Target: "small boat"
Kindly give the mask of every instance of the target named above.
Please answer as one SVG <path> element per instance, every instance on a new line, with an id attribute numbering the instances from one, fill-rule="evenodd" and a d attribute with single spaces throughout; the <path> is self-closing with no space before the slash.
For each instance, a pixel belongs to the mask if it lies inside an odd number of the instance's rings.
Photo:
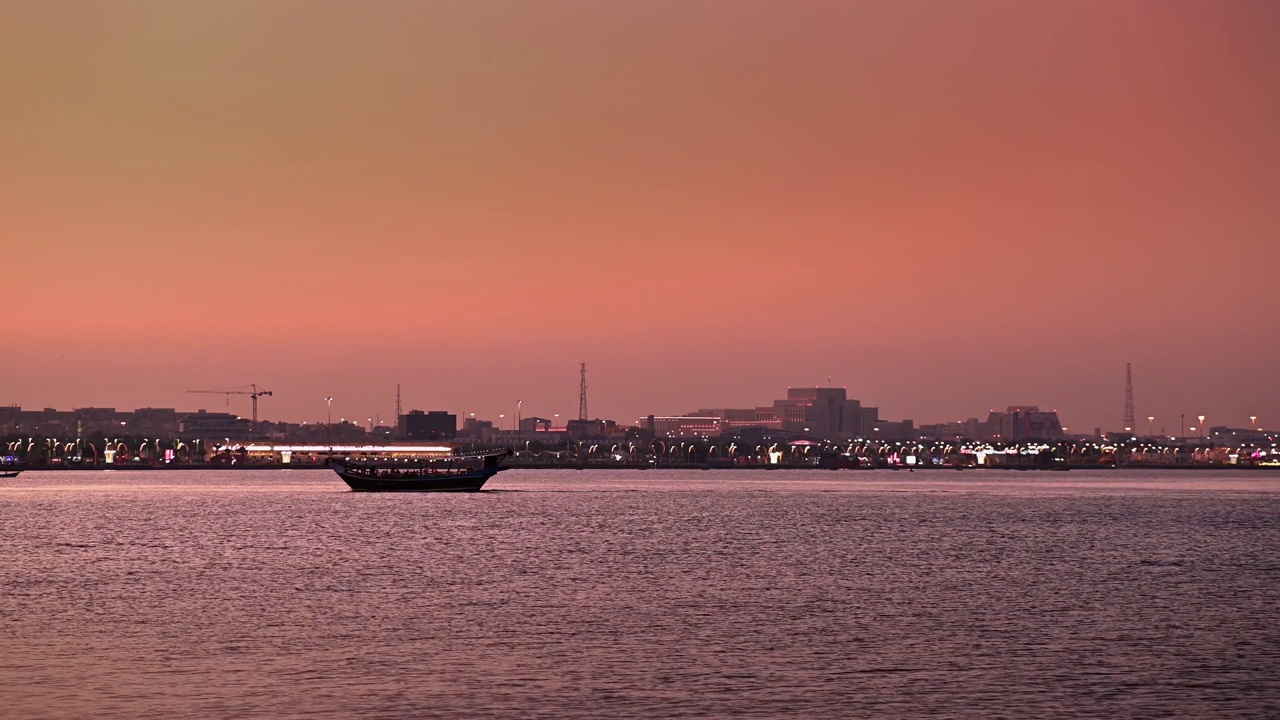
<path id="1" fill-rule="evenodd" d="M 18 476 L 22 470 L 11 466 L 0 466 L 0 479 L 5 479 L 14 478 Z"/>
<path id="2" fill-rule="evenodd" d="M 348 485 L 353 492 L 478 492 L 488 480 L 503 469 L 500 462 L 511 454 L 510 450 L 494 451 L 409 460 L 381 459 L 345 459 L 330 461 L 336 472 Z"/>

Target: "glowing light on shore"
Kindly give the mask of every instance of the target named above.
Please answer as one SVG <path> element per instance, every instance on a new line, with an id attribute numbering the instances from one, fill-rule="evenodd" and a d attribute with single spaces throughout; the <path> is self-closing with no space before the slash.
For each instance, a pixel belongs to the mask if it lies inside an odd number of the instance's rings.
<path id="1" fill-rule="evenodd" d="M 224 444 L 215 448 L 218 452 L 229 450 L 244 450 L 248 452 L 288 452 L 296 454 L 319 453 L 327 453 L 331 449 L 335 453 L 361 454 L 410 452 L 415 453 L 453 453 L 453 448 L 449 446 L 368 445 L 335 445 L 331 447 L 327 445 L 274 445 L 264 444 L 232 445 Z"/>

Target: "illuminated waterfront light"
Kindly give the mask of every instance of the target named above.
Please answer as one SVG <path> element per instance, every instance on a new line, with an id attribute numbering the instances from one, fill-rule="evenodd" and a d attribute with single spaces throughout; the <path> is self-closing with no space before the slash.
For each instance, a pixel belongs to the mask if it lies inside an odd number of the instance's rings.
<path id="1" fill-rule="evenodd" d="M 237 445 L 226 444 L 215 446 L 214 451 L 219 452 L 242 448 L 245 452 L 254 454 L 287 452 L 296 455 L 334 452 L 346 455 L 386 455 L 393 456 L 402 454 L 453 455 L 453 448 L 449 446 L 433 445 L 289 445 L 258 444 Z"/>

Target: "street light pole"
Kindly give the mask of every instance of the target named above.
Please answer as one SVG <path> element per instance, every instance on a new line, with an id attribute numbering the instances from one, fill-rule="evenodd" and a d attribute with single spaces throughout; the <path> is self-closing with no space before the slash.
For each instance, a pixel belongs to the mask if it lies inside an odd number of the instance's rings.
<path id="1" fill-rule="evenodd" d="M 332 430 L 332 403 L 334 397 L 330 396 L 326 398 L 328 408 L 327 419 L 327 432 L 329 451 L 329 456 L 331 457 L 333 453 Z"/>
<path id="2" fill-rule="evenodd" d="M 1200 426 L 1200 437 L 1203 438 L 1205 432 L 1204 421 L 1206 416 L 1202 415 L 1199 415 L 1198 418 Z"/>
<path id="3" fill-rule="evenodd" d="M 1153 436 L 1153 426 L 1154 416 L 1148 416 L 1149 425 L 1149 429 L 1148 436 Z"/>

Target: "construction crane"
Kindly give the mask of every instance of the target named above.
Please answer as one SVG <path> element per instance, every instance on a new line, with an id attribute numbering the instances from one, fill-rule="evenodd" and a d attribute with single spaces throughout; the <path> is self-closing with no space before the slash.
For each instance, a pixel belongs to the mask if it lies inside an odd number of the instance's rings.
<path id="1" fill-rule="evenodd" d="M 226 390 L 189 390 L 188 393 L 234 395 L 247 395 L 251 397 L 252 403 L 252 428 L 255 433 L 258 429 L 258 398 L 262 396 L 272 396 L 272 391 L 266 390 L 259 390 L 255 383 L 250 385 Z"/>

